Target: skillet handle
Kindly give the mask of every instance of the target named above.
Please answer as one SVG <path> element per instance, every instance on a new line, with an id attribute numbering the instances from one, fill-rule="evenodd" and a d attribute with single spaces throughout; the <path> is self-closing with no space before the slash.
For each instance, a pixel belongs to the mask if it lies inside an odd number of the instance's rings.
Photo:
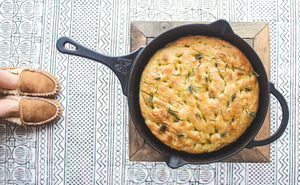
<path id="1" fill-rule="evenodd" d="M 184 160 L 179 156 L 174 154 L 172 154 L 164 155 L 166 154 L 162 155 L 166 163 L 169 167 L 174 169 L 182 166 L 186 164 L 188 164 L 188 162 Z"/>
<path id="2" fill-rule="evenodd" d="M 287 126 L 289 118 L 289 111 L 287 103 L 283 96 L 274 86 L 274 84 L 269 82 L 270 86 L 270 93 L 274 95 L 279 102 L 281 106 L 282 110 L 282 118 L 281 123 L 279 127 L 273 135 L 265 139 L 261 140 L 254 140 L 245 147 L 250 149 L 257 146 L 261 146 L 269 144 L 273 142 L 279 138 L 284 132 Z"/>
<path id="3" fill-rule="evenodd" d="M 134 60 L 143 48 L 144 47 L 141 47 L 131 53 L 127 55 L 114 57 L 105 55 L 92 50 L 71 39 L 71 38 L 66 37 L 62 37 L 58 39 L 56 44 L 57 48 L 60 52 L 65 54 L 74 55 L 90 59 L 103 64 L 110 68 L 117 76 L 120 81 L 122 87 L 123 93 L 123 94 L 127 96 L 127 86 L 129 78 L 131 68 Z M 66 48 L 67 44 L 71 45 L 75 49 L 70 49 Z"/>
<path id="4" fill-rule="evenodd" d="M 216 35 L 220 35 L 233 34 L 234 33 L 232 29 L 230 23 L 225 20 L 221 19 L 219 20 L 218 20 L 214 22 L 213 22 L 209 25 L 214 28 L 214 31 L 218 34 Z"/>

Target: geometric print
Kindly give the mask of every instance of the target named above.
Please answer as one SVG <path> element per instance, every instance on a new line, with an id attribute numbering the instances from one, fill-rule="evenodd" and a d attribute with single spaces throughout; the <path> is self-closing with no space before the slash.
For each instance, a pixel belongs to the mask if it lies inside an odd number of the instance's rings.
<path id="1" fill-rule="evenodd" d="M 195 0 L 96 0 L 88 1 L 66 0 L 62 1 L 50 0 L 0 0 L 0 67 L 13 66 L 24 66 L 44 69 L 57 76 L 61 84 L 61 92 L 56 100 L 60 102 L 63 108 L 62 116 L 55 124 L 38 127 L 29 127 L 0 123 L 0 184 L 169 184 L 298 184 L 300 175 L 300 125 L 299 120 L 300 100 L 299 85 L 300 73 L 300 0 L 231 0 L 220 1 L 216 0 L 199 1 Z M 130 22 L 138 21 L 213 21 L 219 19 L 225 19 L 232 22 L 268 22 L 270 35 L 270 80 L 286 99 L 290 110 L 290 120 L 285 133 L 276 141 L 270 145 L 270 163 L 216 163 L 201 165 L 186 165 L 176 169 L 172 169 L 162 162 L 129 162 L 129 133 L 127 98 L 123 95 L 120 83 L 112 71 L 100 63 L 78 57 L 61 54 L 56 48 L 56 40 L 62 36 L 68 36 L 88 47 L 107 55 L 114 56 L 128 54 L 130 49 Z M 271 134 L 278 128 L 282 115 L 280 106 L 276 99 L 271 96 L 270 107 Z"/>

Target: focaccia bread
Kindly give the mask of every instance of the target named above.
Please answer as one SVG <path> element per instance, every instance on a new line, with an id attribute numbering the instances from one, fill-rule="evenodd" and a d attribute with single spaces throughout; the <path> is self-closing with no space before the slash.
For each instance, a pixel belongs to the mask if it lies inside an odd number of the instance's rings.
<path id="1" fill-rule="evenodd" d="M 218 38 L 198 35 L 199 36 L 189 36 L 183 37 L 167 45 L 155 53 L 149 61 L 142 74 L 140 83 L 139 100 L 141 111 L 146 124 L 154 135 L 165 144 L 177 150 L 192 153 L 206 153 L 215 151 L 237 140 L 245 131 L 255 117 L 258 108 L 259 100 L 259 85 L 257 79 L 258 74 L 253 69 L 251 64 L 243 53 L 235 46 L 228 42 Z"/>

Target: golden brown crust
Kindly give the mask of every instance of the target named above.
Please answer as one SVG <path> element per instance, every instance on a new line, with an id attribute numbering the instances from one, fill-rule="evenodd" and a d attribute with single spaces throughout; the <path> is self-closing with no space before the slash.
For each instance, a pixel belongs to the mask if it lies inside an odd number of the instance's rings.
<path id="1" fill-rule="evenodd" d="M 256 76 L 251 64 L 242 52 L 238 48 L 226 41 L 217 38 L 204 36 L 187 36 L 168 44 L 154 54 L 145 68 L 142 74 L 140 85 L 140 103 L 141 111 L 147 125 L 154 135 L 164 143 L 172 148 L 190 153 L 202 153 L 215 151 L 235 141 L 247 128 L 251 123 L 254 118 L 258 108 L 259 98 L 259 87 Z"/>

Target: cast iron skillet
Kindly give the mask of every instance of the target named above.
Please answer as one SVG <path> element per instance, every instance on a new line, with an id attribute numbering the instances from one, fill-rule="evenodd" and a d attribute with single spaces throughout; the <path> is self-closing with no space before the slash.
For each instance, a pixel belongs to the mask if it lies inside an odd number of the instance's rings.
<path id="1" fill-rule="evenodd" d="M 75 55 L 94 60 L 108 66 L 117 76 L 121 83 L 124 95 L 128 97 L 128 103 L 131 116 L 136 128 L 146 142 L 161 154 L 169 167 L 176 168 L 189 163 L 194 163 L 201 164 L 215 162 L 225 159 L 235 154 L 244 148 L 250 148 L 270 144 L 281 136 L 287 127 L 289 116 L 288 106 L 284 98 L 275 88 L 273 84 L 268 81 L 267 75 L 264 67 L 260 59 L 253 49 L 242 39 L 234 33 L 227 21 L 223 20 L 219 20 L 209 24 L 190 24 L 177 27 L 169 30 L 161 34 L 154 39 L 146 47 L 141 47 L 135 51 L 127 55 L 115 57 L 107 56 L 96 52 L 89 49 L 69 38 L 65 37 L 60 38 L 57 42 L 57 49 L 61 52 L 66 54 Z M 255 118 L 250 126 L 242 136 L 235 142 L 215 152 L 202 154 L 190 154 L 172 149 L 164 144 L 153 135 L 146 125 L 140 111 L 139 100 L 139 85 L 142 72 L 148 61 L 155 52 L 169 43 L 177 39 L 187 35 L 203 35 L 214 36 L 230 42 L 239 48 L 247 57 L 251 63 L 254 69 L 259 75 L 258 80 L 260 89 L 259 100 L 259 108 Z M 274 95 L 280 103 L 282 110 L 282 118 L 280 126 L 274 134 L 268 138 L 261 140 L 253 140 L 260 129 L 265 119 L 269 105 L 270 93 Z M 76 48 L 72 50 L 66 48 L 67 43 L 72 45 Z"/>

